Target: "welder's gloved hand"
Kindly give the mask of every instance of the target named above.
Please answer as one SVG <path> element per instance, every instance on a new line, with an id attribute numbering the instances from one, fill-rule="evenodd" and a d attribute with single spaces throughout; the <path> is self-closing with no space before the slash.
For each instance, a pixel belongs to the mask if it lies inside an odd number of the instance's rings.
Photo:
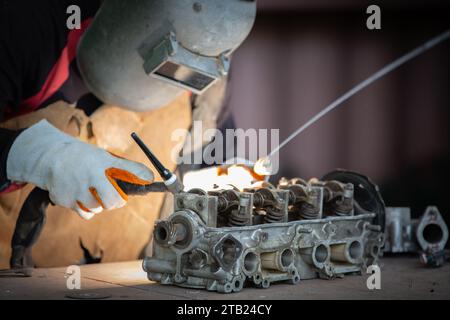
<path id="1" fill-rule="evenodd" d="M 153 180 L 153 174 L 147 167 L 139 163 L 116 157 L 104 150 L 78 140 L 58 130 L 46 121 L 42 120 L 21 133 L 14 142 L 8 155 L 7 164 L 7 174 L 10 181 L 31 183 L 42 189 L 49 191 L 51 201 L 55 204 L 75 210 L 85 219 L 89 219 L 104 209 L 110 209 L 119 208 L 125 205 L 128 199 L 126 195 L 115 181 L 119 180 L 139 186 L 150 184 Z"/>

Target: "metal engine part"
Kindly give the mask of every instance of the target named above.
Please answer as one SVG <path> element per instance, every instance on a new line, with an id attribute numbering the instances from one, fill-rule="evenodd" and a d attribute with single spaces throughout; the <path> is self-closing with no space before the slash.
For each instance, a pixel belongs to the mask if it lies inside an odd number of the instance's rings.
<path id="1" fill-rule="evenodd" d="M 226 293 L 242 291 L 244 284 L 251 284 L 266 289 L 273 283 L 283 281 L 296 284 L 302 280 L 320 277 L 329 279 L 352 273 L 361 273 L 368 266 L 377 263 L 384 241 L 383 228 L 374 222 L 377 218 L 377 213 L 366 211 L 359 213 L 355 209 L 358 199 L 353 196 L 353 184 L 340 182 L 336 180 L 324 181 L 312 180 L 308 182 L 300 179 L 282 179 L 276 188 L 266 183 L 263 187 L 246 188 L 243 192 L 232 190 L 219 190 L 208 192 L 198 189 L 174 195 L 174 213 L 166 220 L 157 222 L 154 229 L 153 256 L 144 258 L 143 266 L 150 280 L 165 284 L 193 288 L 199 288 Z"/>
<path id="2" fill-rule="evenodd" d="M 441 266 L 447 258 L 444 251 L 449 235 L 448 228 L 437 207 L 430 205 L 419 219 L 411 219 L 410 207 L 386 207 L 386 231 L 385 229 L 386 238 L 384 252 L 397 253 L 419 253 L 422 263 L 428 266 L 435 267 Z"/>

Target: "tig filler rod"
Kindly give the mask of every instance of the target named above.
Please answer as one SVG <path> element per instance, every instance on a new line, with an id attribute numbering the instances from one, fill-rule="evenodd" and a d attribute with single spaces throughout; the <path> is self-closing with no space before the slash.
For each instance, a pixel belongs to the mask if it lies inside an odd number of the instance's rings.
<path id="1" fill-rule="evenodd" d="M 168 190 L 173 193 L 178 193 L 182 191 L 184 187 L 183 186 L 175 174 L 174 174 L 166 168 L 164 166 L 156 157 L 138 136 L 134 131 L 131 136 L 154 166 L 163 180 Z"/>
<path id="2" fill-rule="evenodd" d="M 268 159 L 272 156 L 297 136 L 325 115 L 342 104 L 344 102 L 363 89 L 387 74 L 426 51 L 432 48 L 438 44 L 446 40 L 450 37 L 450 29 L 431 39 L 422 45 L 397 59 L 375 73 L 365 80 L 354 87 L 329 105 L 313 117 L 307 122 L 295 131 L 273 150 L 269 154 Z"/>

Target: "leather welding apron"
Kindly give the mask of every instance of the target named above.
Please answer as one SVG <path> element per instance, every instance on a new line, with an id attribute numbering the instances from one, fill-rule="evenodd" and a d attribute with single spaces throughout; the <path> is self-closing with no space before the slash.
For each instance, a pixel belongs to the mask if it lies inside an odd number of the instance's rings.
<path id="1" fill-rule="evenodd" d="M 38 267 L 50 267 L 84 263 L 83 251 L 80 245 L 80 240 L 92 256 L 103 256 L 102 262 L 134 260 L 140 257 L 150 239 L 155 220 L 157 219 L 164 200 L 164 193 L 154 193 L 140 197 L 130 197 L 127 205 L 123 208 L 104 212 L 87 221 L 83 220 L 74 212 L 64 208 L 50 205 L 47 211 L 47 220 L 42 233 L 32 252 L 33 260 Z M 27 115 L 15 118 L 1 124 L 2 127 L 14 130 L 28 127 L 41 120 L 45 119 L 61 130 L 80 139 L 97 145 L 120 156 L 143 163 L 155 171 L 145 156 L 129 136 L 134 130 L 170 170 L 174 170 L 176 165 L 171 158 L 174 148 L 181 147 L 180 141 L 171 141 L 172 132 L 177 129 L 188 130 L 191 124 L 191 108 L 188 94 L 181 96 L 169 105 L 146 113 L 137 113 L 110 106 L 103 106 L 89 118 L 80 110 L 61 102 Z M 24 201 L 34 186 L 28 184 L 23 189 L 0 196 L 0 269 L 9 267 L 9 260 L 11 252 L 10 244 L 18 215 Z M 156 173 L 155 180 L 161 180 Z"/>

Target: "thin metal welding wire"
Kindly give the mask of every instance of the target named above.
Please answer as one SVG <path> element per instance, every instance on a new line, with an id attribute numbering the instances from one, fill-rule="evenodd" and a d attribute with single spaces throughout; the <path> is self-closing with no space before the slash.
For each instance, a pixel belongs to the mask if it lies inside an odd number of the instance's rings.
<path id="1" fill-rule="evenodd" d="M 365 80 L 357 85 L 326 107 L 294 132 L 269 154 L 269 158 L 272 156 L 297 136 L 329 112 L 336 108 L 355 94 L 385 75 L 389 73 L 410 60 L 416 57 L 440 43 L 446 40 L 450 37 L 450 29 L 433 38 L 417 48 L 399 58 L 387 65 Z"/>

